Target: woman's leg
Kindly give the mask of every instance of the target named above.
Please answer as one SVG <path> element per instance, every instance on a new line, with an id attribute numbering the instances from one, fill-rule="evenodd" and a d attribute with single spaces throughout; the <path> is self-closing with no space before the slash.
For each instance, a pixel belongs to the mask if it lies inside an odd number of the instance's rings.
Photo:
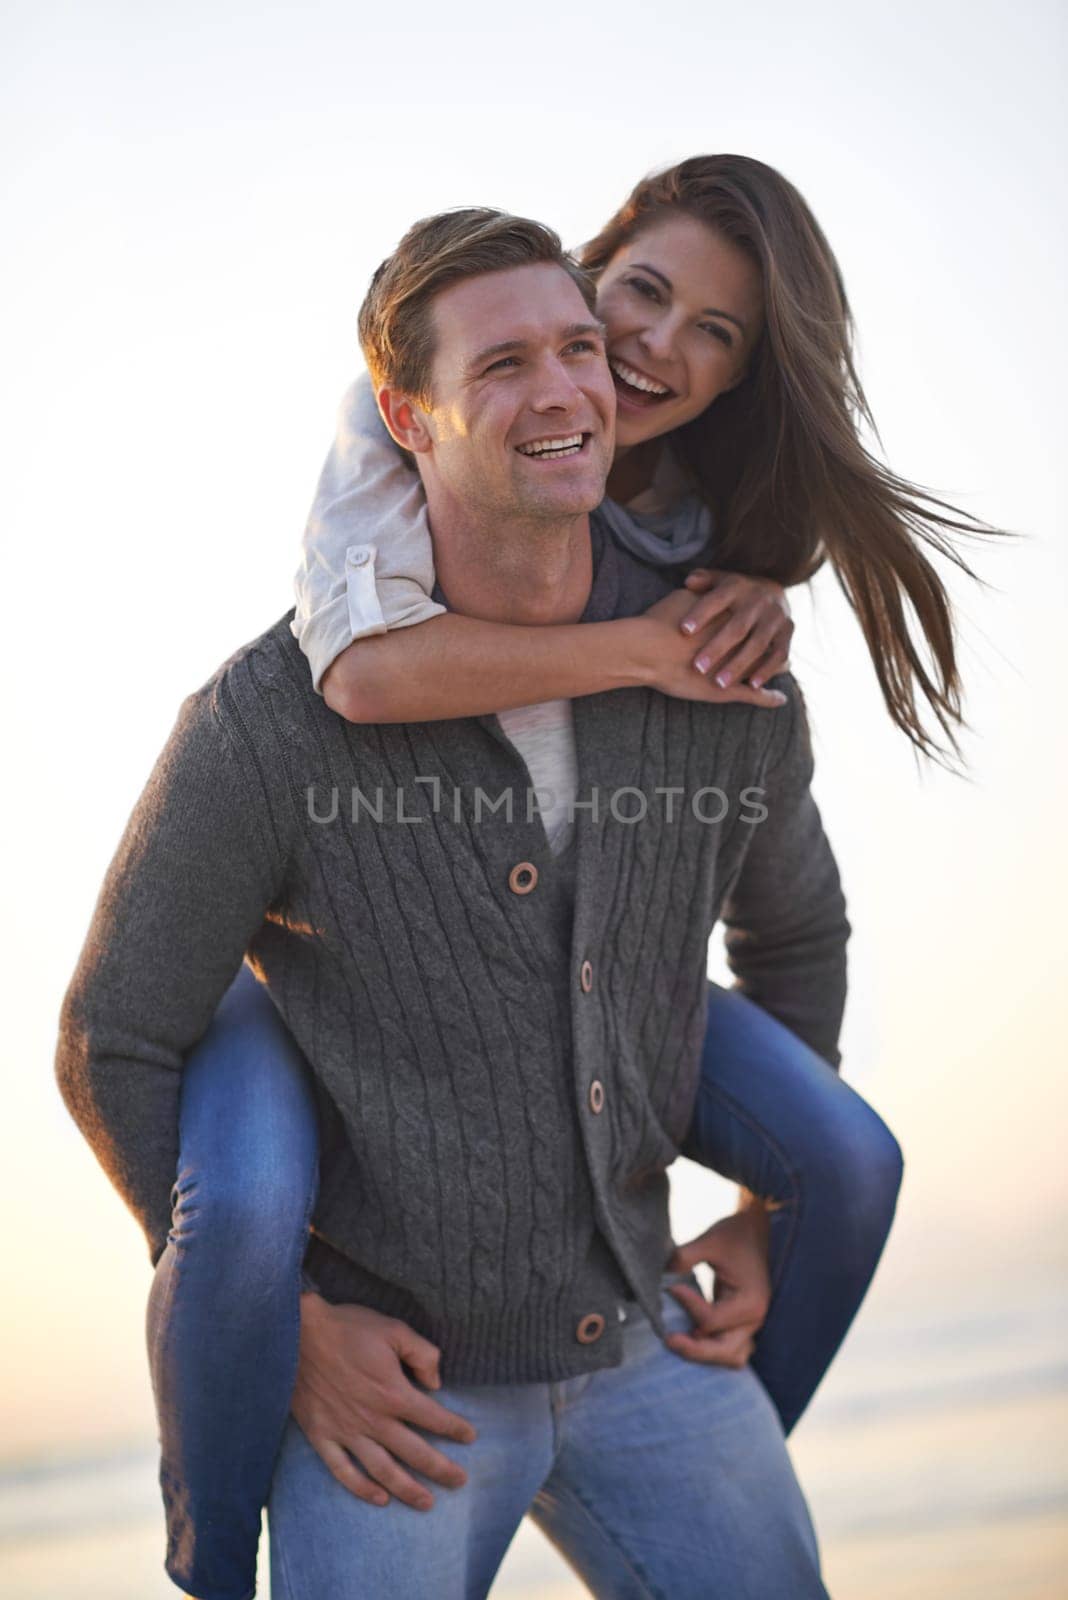
<path id="1" fill-rule="evenodd" d="M 693 1118 L 681 1152 L 775 1203 L 770 1230 L 771 1308 L 756 1342 L 752 1364 L 776 1406 L 786 1432 L 797 1422 L 833 1359 L 867 1291 L 891 1226 L 902 1174 L 902 1155 L 896 1140 L 872 1108 L 792 1032 L 739 993 L 711 985 L 700 1083 Z"/>
<path id="2" fill-rule="evenodd" d="M 300 1273 L 318 1181 L 318 1143 L 315 1105 L 303 1057 L 266 993 L 247 968 L 242 968 L 184 1068 L 180 1112 L 180 1151 L 171 1234 L 150 1290 L 146 1332 L 161 1441 L 160 1477 L 168 1529 L 166 1571 L 176 1584 L 198 1600 L 245 1600 L 254 1593 L 261 1515 L 288 1415 L 298 1356 Z"/>

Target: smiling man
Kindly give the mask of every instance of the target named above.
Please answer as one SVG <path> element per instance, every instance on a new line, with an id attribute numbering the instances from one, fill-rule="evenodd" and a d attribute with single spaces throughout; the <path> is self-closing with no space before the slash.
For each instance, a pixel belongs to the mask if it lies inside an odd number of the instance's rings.
<path id="1" fill-rule="evenodd" d="M 57 1071 L 69 1106 L 161 1258 L 171 1226 L 181 1068 L 246 955 L 305 1053 L 317 1085 L 323 1163 L 302 1300 L 301 1370 L 269 1500 L 276 1600 L 472 1600 L 485 1594 L 521 1519 L 528 1511 L 598 1596 L 824 1596 L 814 1536 L 772 1405 L 751 1369 L 689 1363 L 664 1342 L 691 1319 L 671 1293 L 667 1173 L 690 1124 L 704 1033 L 707 941 L 730 892 L 732 920 L 759 942 L 793 884 L 790 863 L 826 850 L 808 795 L 808 749 L 801 697 L 789 678 L 781 717 L 634 688 L 574 700 L 568 712 L 571 805 L 544 814 L 526 802 L 543 753 L 517 712 L 422 724 L 351 726 L 312 689 L 287 616 L 233 656 L 186 703 L 113 861 L 64 1011 Z M 361 341 L 389 429 L 415 460 L 427 498 L 440 603 L 477 617 L 532 623 L 634 616 L 665 596 L 667 579 L 619 550 L 588 515 L 602 498 L 613 445 L 614 388 L 586 280 L 542 225 L 488 211 L 459 211 L 417 223 L 376 274 L 360 316 Z M 451 1486 L 423 1516 L 397 1498 L 376 1506 L 372 1480 L 395 1482 L 395 1457 Z M 445 1387 L 433 1398 L 401 1368 L 397 1329 L 405 1326 L 407 1365 L 426 1374 L 437 1352 Z M 748 825 L 745 790 L 761 789 L 765 821 Z M 349 813 L 353 790 L 379 804 Z"/>

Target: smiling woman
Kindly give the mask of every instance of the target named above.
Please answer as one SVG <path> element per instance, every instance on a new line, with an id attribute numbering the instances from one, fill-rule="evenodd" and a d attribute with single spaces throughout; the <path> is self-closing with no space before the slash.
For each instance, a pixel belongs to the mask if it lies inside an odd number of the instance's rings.
<path id="1" fill-rule="evenodd" d="M 946 588 L 925 553 L 932 550 L 972 576 L 951 535 L 995 532 L 896 475 L 868 452 L 859 429 L 874 424 L 854 363 L 852 313 L 835 255 L 802 195 L 779 172 L 749 156 L 699 156 L 644 179 L 579 257 L 598 282 L 598 306 L 609 327 L 608 351 L 620 395 L 618 437 L 624 451 L 608 484 L 611 495 L 627 498 L 650 482 L 670 429 L 672 449 L 718 519 L 717 564 L 789 585 L 808 579 L 829 557 L 863 631 L 888 711 L 896 723 L 924 754 L 955 753 L 961 691 Z M 635 374 L 654 381 L 654 398 L 634 386 Z M 914 614 L 930 665 L 909 629 Z M 925 726 L 924 701 L 936 728 Z"/>
<path id="2" fill-rule="evenodd" d="M 598 309 L 612 330 L 609 360 L 617 388 L 617 459 L 631 453 L 635 444 L 648 440 L 649 420 L 641 414 L 655 408 L 658 435 L 690 421 L 743 381 L 763 326 L 763 294 L 760 267 L 748 254 L 688 214 L 667 214 L 612 255 L 598 280 Z M 618 498 L 624 476 L 621 469 L 609 486 Z"/>

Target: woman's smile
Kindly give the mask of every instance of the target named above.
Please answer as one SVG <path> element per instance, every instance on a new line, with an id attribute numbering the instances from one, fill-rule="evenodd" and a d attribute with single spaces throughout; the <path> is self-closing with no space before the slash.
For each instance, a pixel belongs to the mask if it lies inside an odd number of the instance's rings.
<path id="1" fill-rule="evenodd" d="M 617 395 L 617 402 L 621 405 L 639 410 L 646 409 L 677 397 L 676 391 L 642 367 L 609 351 L 608 359 Z"/>

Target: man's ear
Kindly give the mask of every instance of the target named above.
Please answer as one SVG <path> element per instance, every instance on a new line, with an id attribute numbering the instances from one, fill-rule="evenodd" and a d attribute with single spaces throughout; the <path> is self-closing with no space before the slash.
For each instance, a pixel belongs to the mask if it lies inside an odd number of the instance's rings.
<path id="1" fill-rule="evenodd" d="M 396 389 L 382 388 L 377 395 L 377 403 L 386 426 L 394 440 L 402 449 L 417 453 L 427 452 L 432 446 L 432 440 L 426 421 L 425 413 L 411 397 Z"/>

